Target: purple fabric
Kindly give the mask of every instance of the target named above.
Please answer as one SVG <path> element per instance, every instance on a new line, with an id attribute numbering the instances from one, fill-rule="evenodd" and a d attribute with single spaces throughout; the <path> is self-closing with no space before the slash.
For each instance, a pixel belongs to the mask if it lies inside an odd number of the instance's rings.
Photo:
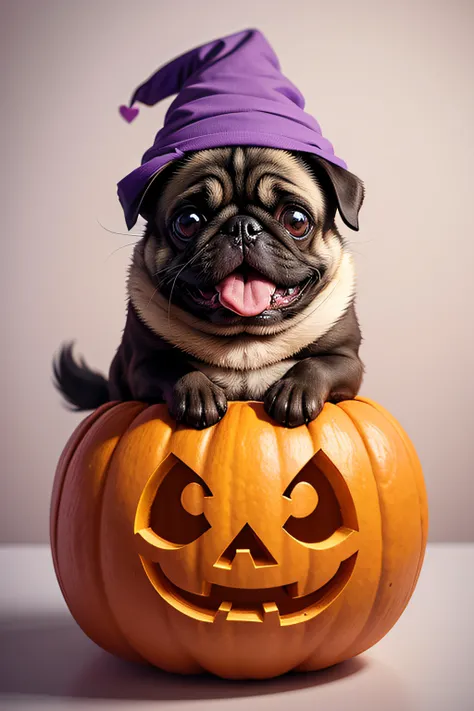
<path id="1" fill-rule="evenodd" d="M 281 73 L 278 58 L 262 33 L 255 29 L 242 31 L 195 48 L 168 63 L 135 90 L 128 107 L 119 108 L 125 120 L 134 120 L 129 112 L 136 101 L 151 106 L 170 95 L 177 94 L 166 114 L 163 128 L 157 134 L 153 145 L 142 157 L 141 165 L 118 183 L 118 194 L 129 230 L 136 223 L 144 190 L 154 175 L 170 162 L 180 158 L 188 152 L 222 146 L 243 145 L 261 146 L 312 153 L 344 168 L 348 167 L 343 160 L 335 156 L 332 144 L 322 136 L 320 127 L 316 120 L 304 111 L 305 100 L 299 90 Z"/>

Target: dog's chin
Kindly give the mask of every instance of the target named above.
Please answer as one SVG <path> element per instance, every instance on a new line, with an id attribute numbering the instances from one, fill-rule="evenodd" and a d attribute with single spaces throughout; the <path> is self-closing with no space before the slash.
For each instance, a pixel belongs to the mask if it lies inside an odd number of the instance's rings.
<path id="1" fill-rule="evenodd" d="M 227 326 L 243 324 L 250 326 L 273 326 L 296 315 L 311 301 L 322 286 L 320 277 L 313 275 L 289 287 L 276 285 L 268 307 L 257 314 L 251 315 L 244 315 L 228 308 L 221 303 L 221 296 L 217 286 L 200 288 L 182 281 L 178 291 L 181 306 L 194 315 L 217 325 Z"/>

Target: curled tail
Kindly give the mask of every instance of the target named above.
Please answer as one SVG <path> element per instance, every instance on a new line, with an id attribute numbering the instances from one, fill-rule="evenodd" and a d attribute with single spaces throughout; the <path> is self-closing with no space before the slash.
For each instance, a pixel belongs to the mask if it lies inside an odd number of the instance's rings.
<path id="1" fill-rule="evenodd" d="M 107 379 L 100 373 L 89 368 L 83 358 L 76 362 L 73 353 L 74 340 L 62 345 L 58 354 L 53 360 L 53 383 L 65 399 L 72 411 L 93 410 L 105 403 L 110 401 L 108 383 Z"/>

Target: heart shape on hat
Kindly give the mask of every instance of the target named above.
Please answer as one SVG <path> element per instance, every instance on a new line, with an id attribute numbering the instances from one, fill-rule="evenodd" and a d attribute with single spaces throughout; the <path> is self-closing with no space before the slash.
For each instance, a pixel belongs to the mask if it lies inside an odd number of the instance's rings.
<path id="1" fill-rule="evenodd" d="M 129 123 L 130 123 L 135 119 L 139 112 L 138 108 L 129 107 L 125 105 L 121 105 L 119 108 L 119 111 L 122 117 Z"/>

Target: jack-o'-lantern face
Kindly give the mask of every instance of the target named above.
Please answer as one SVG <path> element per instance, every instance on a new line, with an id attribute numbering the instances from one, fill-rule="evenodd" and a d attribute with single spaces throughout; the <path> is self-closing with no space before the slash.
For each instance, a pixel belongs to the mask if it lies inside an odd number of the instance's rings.
<path id="1" fill-rule="evenodd" d="M 200 431 L 176 425 L 166 406 L 137 403 L 108 403 L 83 421 L 65 449 L 58 466 L 51 509 L 51 539 L 54 564 L 68 607 L 86 634 L 106 650 L 130 660 L 146 661 L 166 671 L 187 674 L 210 672 L 226 678 L 270 678 L 291 670 L 303 672 L 325 668 L 365 651 L 385 635 L 401 615 L 415 587 L 422 564 L 427 532 L 426 494 L 420 464 L 410 440 L 397 421 L 375 402 L 360 399 L 336 404 L 327 403 L 317 419 L 305 426 L 288 429 L 276 425 L 265 413 L 263 402 L 229 402 L 226 415 L 216 426 Z"/>
<path id="2" fill-rule="evenodd" d="M 267 622 L 273 620 L 282 625 L 293 624 L 311 619 L 329 606 L 347 585 L 354 567 L 358 548 L 357 518 L 348 486 L 338 470 L 321 450 L 310 455 L 302 451 L 303 462 L 293 453 L 289 469 L 262 441 L 258 452 L 232 452 L 232 447 L 212 447 L 213 454 L 199 446 L 199 432 L 195 448 L 186 447 L 184 458 L 177 432 L 175 446 L 164 462 L 150 478 L 140 499 L 135 520 L 136 540 L 146 574 L 159 595 L 177 610 L 195 619 L 210 622 L 219 620 Z"/>

